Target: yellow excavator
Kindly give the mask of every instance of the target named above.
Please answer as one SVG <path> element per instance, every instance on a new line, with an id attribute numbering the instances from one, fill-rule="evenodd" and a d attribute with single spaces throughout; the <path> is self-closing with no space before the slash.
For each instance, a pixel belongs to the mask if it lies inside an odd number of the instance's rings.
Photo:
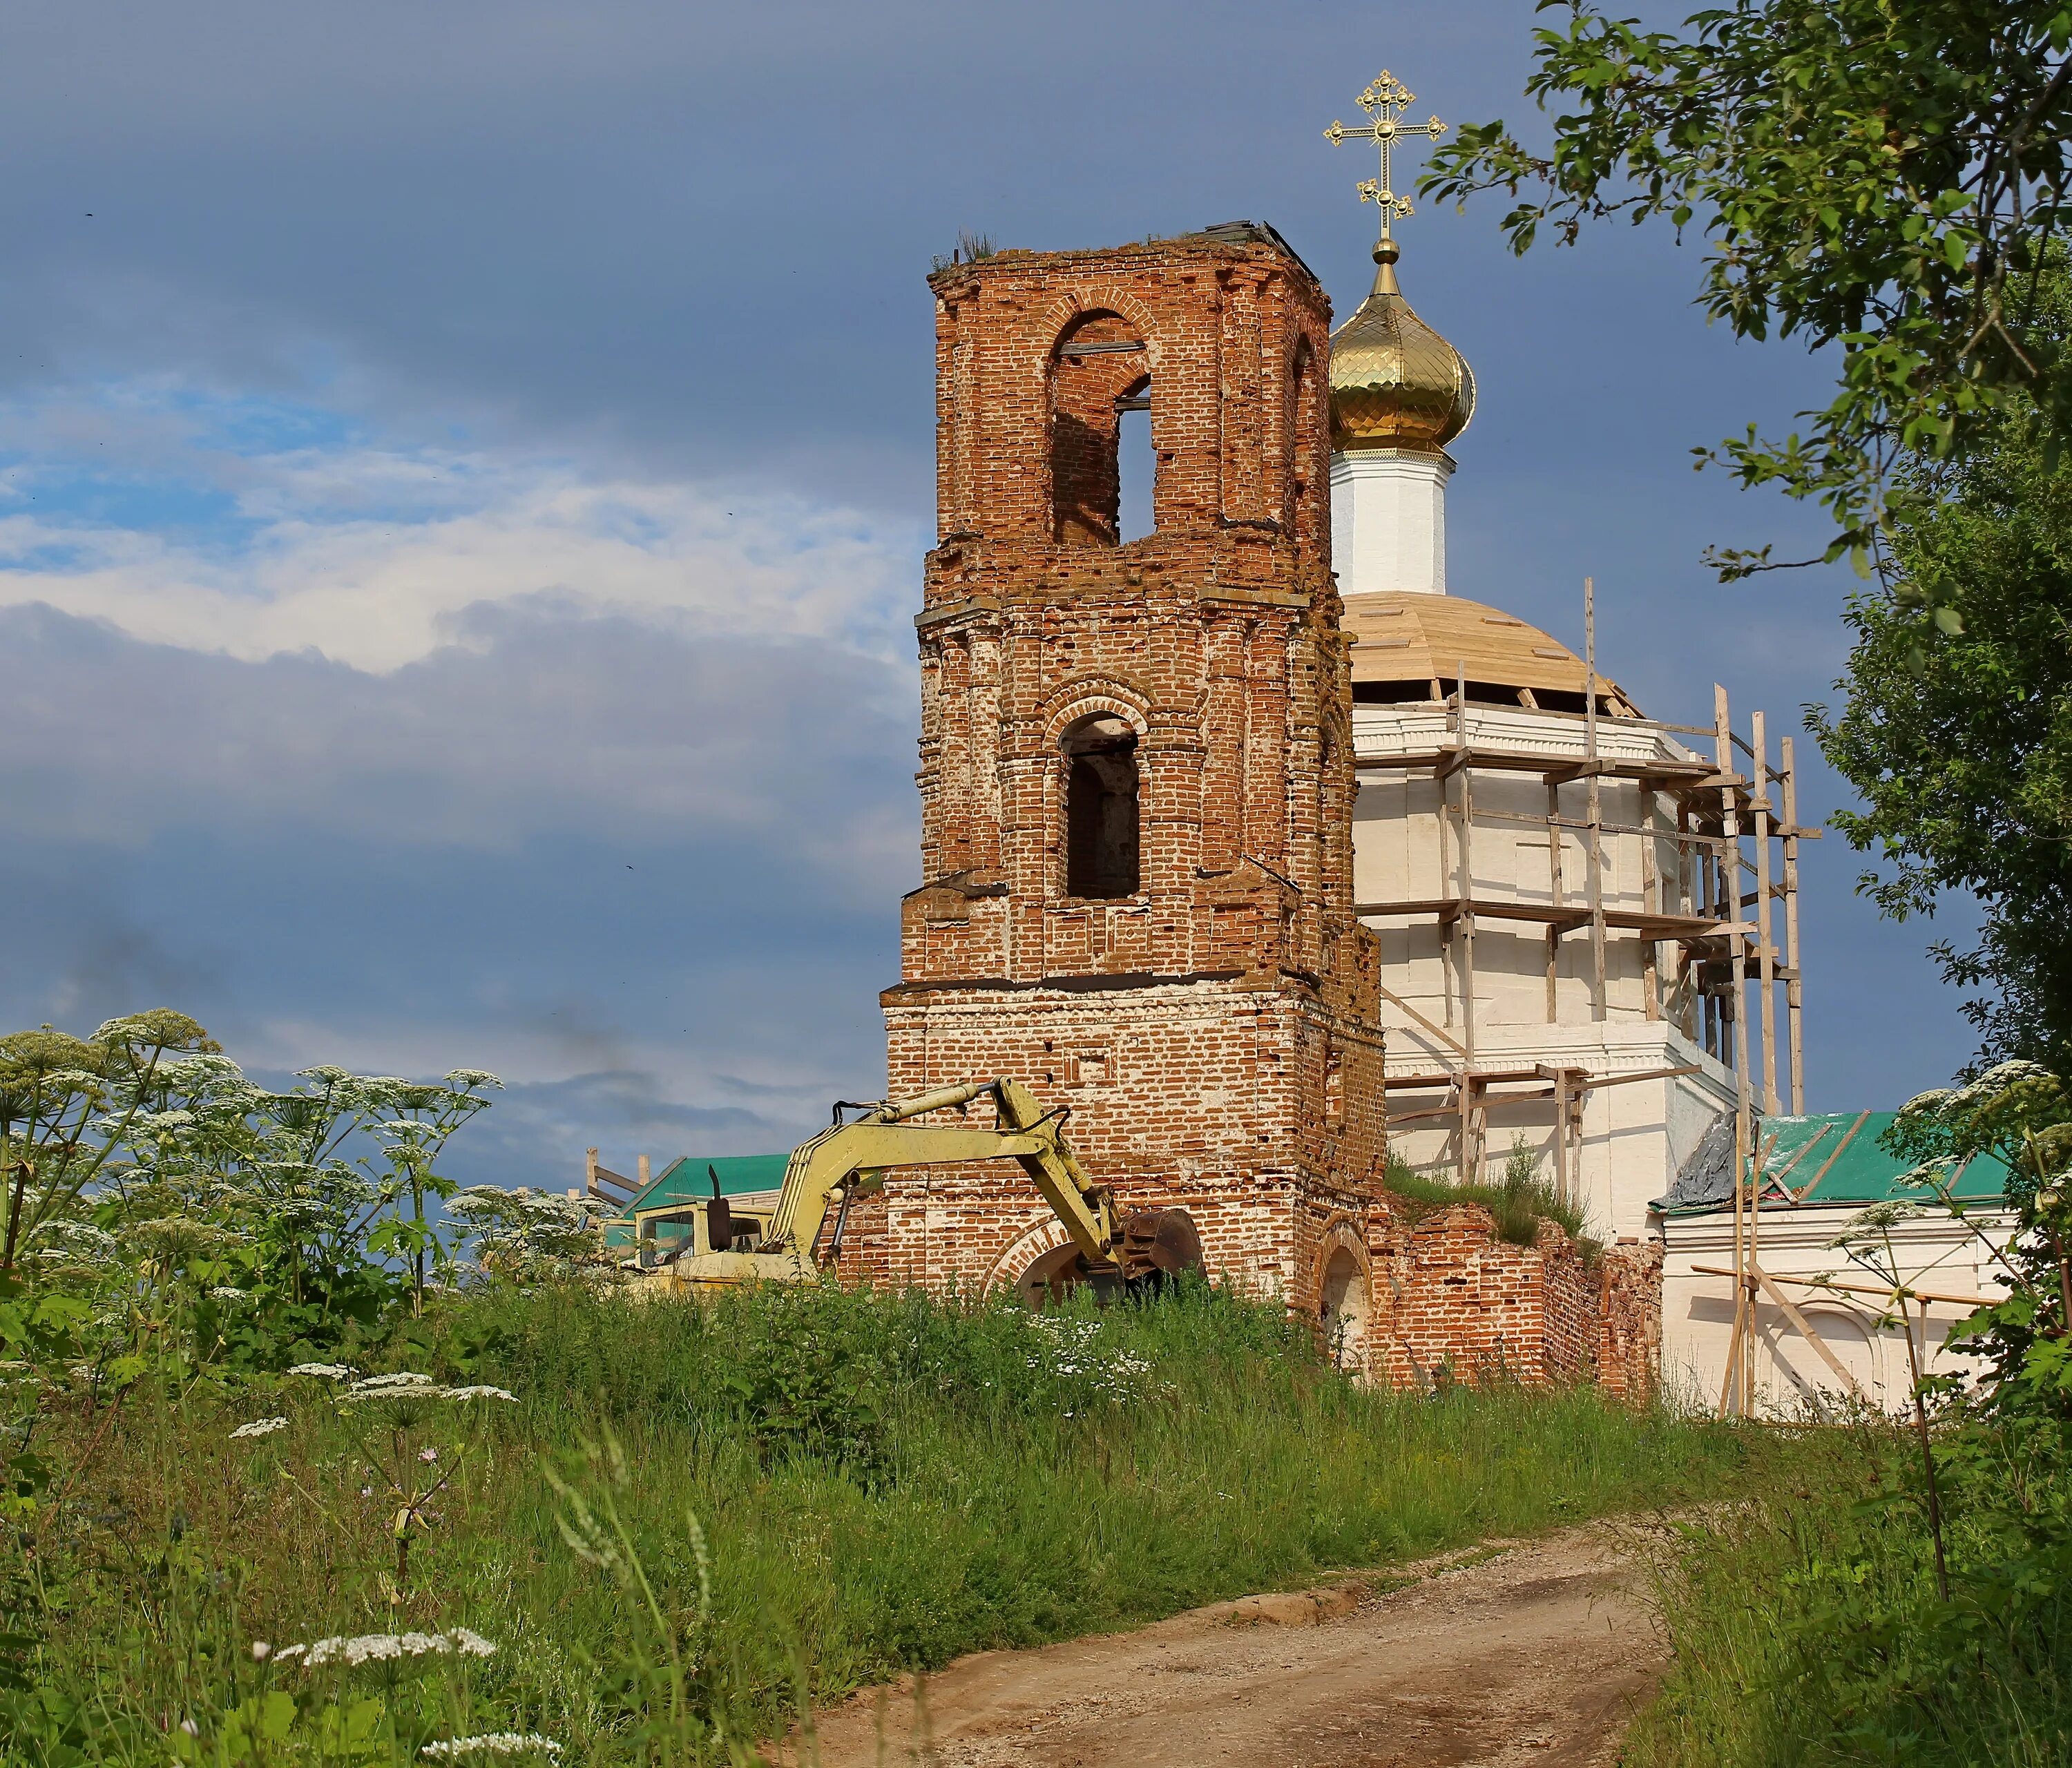
<path id="1" fill-rule="evenodd" d="M 1014 1160 L 1068 1231 L 1079 1255 L 1052 1281 L 1053 1289 L 1084 1281 L 1104 1293 L 1151 1287 L 1203 1263 L 1192 1219 L 1182 1208 L 1152 1209 L 1119 1215 L 1108 1188 L 1092 1182 L 1075 1157 L 1063 1133 L 1064 1111 L 1046 1112 L 1028 1089 L 1011 1079 L 970 1082 L 862 1108 L 862 1115 L 845 1121 L 845 1105 L 837 1105 L 833 1125 L 797 1147 L 790 1156 L 775 1207 L 767 1219 L 737 1220 L 714 1182 L 714 1197 L 693 1211 L 679 1251 L 656 1268 L 655 1278 L 668 1289 L 710 1293 L 754 1282 L 815 1282 L 837 1259 L 853 1203 L 882 1188 L 886 1169 Z M 995 1111 L 993 1125 L 914 1121 L 938 1112 L 960 1111 L 989 1096 Z M 837 1218 L 825 1247 L 820 1243 L 830 1209 Z"/>

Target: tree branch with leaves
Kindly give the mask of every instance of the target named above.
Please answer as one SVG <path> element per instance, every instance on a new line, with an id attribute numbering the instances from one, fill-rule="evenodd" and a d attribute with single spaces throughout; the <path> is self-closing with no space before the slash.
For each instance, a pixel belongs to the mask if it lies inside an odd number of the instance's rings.
<path id="1" fill-rule="evenodd" d="M 1494 191 L 1517 199 L 1501 224 L 1519 253 L 1544 236 L 1572 245 L 1593 220 L 1662 221 L 1706 241 L 1699 302 L 1741 338 L 1794 337 L 1840 351 L 1836 397 L 1782 439 L 1748 432 L 1695 453 L 1753 486 L 1767 484 L 1826 508 L 1836 528 L 1823 558 L 1848 557 L 1868 575 L 1893 512 L 1919 493 L 1894 475 L 1907 461 L 1959 456 L 2012 410 L 2035 418 L 2054 448 L 2072 429 L 2072 391 L 2057 342 L 2035 333 L 2037 281 L 2066 222 L 2072 135 L 2072 8 L 2054 0 L 1951 5 L 1948 0 L 1749 0 L 1693 14 L 1679 31 L 1652 31 L 1581 0 L 1540 0 L 1566 24 L 1538 30 L 1527 96 L 1556 113 L 1550 147 L 1534 149 L 1500 120 L 1467 127 L 1433 155 L 1420 189 L 1458 201 Z M 1776 567 L 1767 546 L 1712 555 L 1726 578 Z"/>

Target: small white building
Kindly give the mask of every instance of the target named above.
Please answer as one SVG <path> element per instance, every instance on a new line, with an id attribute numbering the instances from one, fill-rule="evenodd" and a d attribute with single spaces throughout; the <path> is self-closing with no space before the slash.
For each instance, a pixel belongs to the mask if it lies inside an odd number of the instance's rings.
<path id="1" fill-rule="evenodd" d="M 1868 1112 L 1769 1119 L 1759 1137 L 1765 1176 L 1760 1210 L 1743 1212 L 1744 1268 L 1761 1272 L 1752 1300 L 1753 1384 L 1759 1412 L 1794 1416 L 1856 1397 L 1889 1412 L 1910 1405 L 1914 1374 L 1964 1373 L 1971 1361 L 1944 1348 L 1949 1330 L 1981 1302 L 2008 1293 L 1995 1250 L 2013 1232 L 2016 1219 L 2004 1202 L 2005 1168 L 1990 1158 L 1975 1161 L 1958 1174 L 1951 1191 L 1965 1213 L 1962 1222 L 1918 1189 L 1901 1182 L 1905 1164 L 1881 1145 L 1893 1113 Z M 1717 1407 L 1726 1388 L 1734 1331 L 1734 1214 L 1731 1202 L 1732 1136 L 1724 1135 L 1688 1165 L 1659 1203 L 1655 1219 L 1663 1242 L 1663 1381 L 1666 1392 L 1693 1408 Z M 1865 1220 L 1879 1205 L 1926 1202 L 1929 1206 L 1880 1227 Z"/>

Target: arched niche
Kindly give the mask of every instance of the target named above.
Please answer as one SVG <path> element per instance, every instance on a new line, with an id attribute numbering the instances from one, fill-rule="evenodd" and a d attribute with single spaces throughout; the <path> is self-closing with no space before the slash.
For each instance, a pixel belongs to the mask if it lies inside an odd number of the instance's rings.
<path id="1" fill-rule="evenodd" d="M 1141 887 L 1141 781 L 1137 759 L 1138 734 L 1128 720 L 1112 713 L 1096 711 L 1067 725 L 1059 742 L 1063 773 L 1064 890 L 1070 897 L 1096 900 L 1134 897 Z"/>

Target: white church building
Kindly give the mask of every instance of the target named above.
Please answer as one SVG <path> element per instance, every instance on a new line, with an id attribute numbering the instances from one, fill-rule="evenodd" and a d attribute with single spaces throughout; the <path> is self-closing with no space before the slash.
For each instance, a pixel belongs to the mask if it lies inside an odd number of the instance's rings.
<path id="1" fill-rule="evenodd" d="M 1737 734 L 1719 687 L 1709 729 L 1653 720 L 1597 666 L 1595 621 L 1584 590 L 1585 656 L 1513 614 L 1449 592 L 1445 508 L 1453 443 L 1473 417 L 1477 384 L 1461 353 L 1411 309 L 1397 283 L 1398 245 L 1383 232 L 1372 292 L 1333 336 L 1332 549 L 1352 652 L 1355 898 L 1359 915 L 1381 938 L 1392 1155 L 1433 1176 L 1495 1182 L 1521 1149 L 1602 1240 L 1658 1243 L 1664 1253 L 1662 1379 L 1681 1403 L 1787 1413 L 1850 1397 L 1890 1408 L 1910 1403 L 1912 1367 L 1947 1367 L 1941 1339 L 1974 1297 L 1997 1289 L 1984 1239 L 1924 1215 L 1890 1240 L 1896 1277 L 1921 1296 L 1897 1309 L 1832 1243 L 1868 1205 L 1910 1194 L 1876 1136 L 1888 1118 L 1806 1116 L 1797 886 L 1801 829 L 1790 738 L 1771 753 L 1761 713 Z M 1758 1225 L 1737 1253 L 1730 1179 L 1741 1100 L 1749 1169 L 1766 1162 Z M 1980 1226 L 2008 1231 L 1981 1174 Z"/>
<path id="2" fill-rule="evenodd" d="M 1354 831 L 1359 911 L 1383 940 L 1392 1149 L 1413 1167 L 1491 1178 L 1522 1143 L 1605 1237 L 1639 1237 L 1658 1199 L 1712 1122 L 1736 1107 L 1731 915 L 1726 911 L 1724 815 L 1753 826 L 1746 784 L 1722 787 L 1712 742 L 1651 720 L 1566 645 L 1512 614 L 1448 593 L 1445 501 L 1455 463 L 1446 449 L 1473 417 L 1476 383 L 1460 352 L 1413 312 L 1396 282 L 1395 241 L 1383 240 L 1373 291 L 1333 337 L 1332 541 L 1352 651 L 1352 729 L 1359 778 Z"/>

